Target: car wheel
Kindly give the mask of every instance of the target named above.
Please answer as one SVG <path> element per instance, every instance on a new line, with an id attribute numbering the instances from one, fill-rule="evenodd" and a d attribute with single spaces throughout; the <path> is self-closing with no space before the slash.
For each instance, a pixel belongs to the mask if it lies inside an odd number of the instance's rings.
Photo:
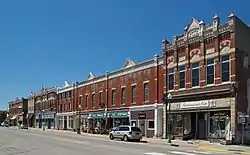
<path id="1" fill-rule="evenodd" d="M 126 135 L 124 135 L 123 140 L 127 142 L 128 140 L 128 136 Z"/>
<path id="2" fill-rule="evenodd" d="M 114 138 L 113 134 L 110 134 L 109 138 L 111 139 L 109 140 L 114 140 Z"/>

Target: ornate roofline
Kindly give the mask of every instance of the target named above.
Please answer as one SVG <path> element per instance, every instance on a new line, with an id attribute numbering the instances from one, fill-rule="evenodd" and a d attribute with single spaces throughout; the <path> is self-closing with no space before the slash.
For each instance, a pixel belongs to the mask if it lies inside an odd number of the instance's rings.
<path id="1" fill-rule="evenodd" d="M 184 29 L 183 33 L 181 35 L 175 36 L 173 38 L 166 46 L 167 50 L 174 50 L 177 48 L 185 45 L 191 43 L 206 39 L 207 38 L 214 37 L 218 36 L 218 35 L 229 31 L 232 32 L 234 31 L 235 17 L 234 13 L 230 13 L 228 17 L 228 22 L 224 23 L 225 24 L 220 24 L 220 19 L 216 14 L 213 18 L 213 20 L 212 24 L 205 24 L 202 20 L 200 21 L 196 20 L 198 19 L 192 18 L 192 19 Z"/>
<path id="2" fill-rule="evenodd" d="M 106 72 L 105 74 L 98 76 L 95 77 L 89 80 L 86 80 L 78 83 L 78 86 L 79 88 L 84 86 L 100 82 L 107 80 L 107 78 L 110 79 L 125 75 L 133 73 L 138 71 L 147 69 L 158 65 L 162 65 L 163 63 L 163 56 L 161 56 L 155 55 L 153 59 L 150 59 L 133 65 L 128 67 L 119 69 L 109 73 L 110 72 Z M 69 91 L 73 89 L 73 84 L 69 86 L 70 87 L 60 89 L 59 88 L 58 93 L 61 93 Z"/>

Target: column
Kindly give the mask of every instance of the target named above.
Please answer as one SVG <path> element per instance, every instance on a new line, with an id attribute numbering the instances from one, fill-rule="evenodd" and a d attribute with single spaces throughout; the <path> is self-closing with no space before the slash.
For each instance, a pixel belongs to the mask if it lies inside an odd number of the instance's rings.
<path id="1" fill-rule="evenodd" d="M 166 132 L 166 126 L 167 128 L 166 120 L 166 116 L 165 118 L 166 114 L 166 107 L 164 104 L 163 111 L 163 124 L 162 122 L 163 126 L 163 137 L 165 138 L 167 133 Z"/>
<path id="2" fill-rule="evenodd" d="M 154 136 L 157 137 L 158 137 L 158 110 L 157 103 L 155 104 L 154 115 Z"/>
<path id="3" fill-rule="evenodd" d="M 70 127 L 70 120 L 68 115 L 67 117 L 67 129 L 71 128 Z"/>
<path id="4" fill-rule="evenodd" d="M 207 132 L 209 136 L 210 131 L 211 133 L 210 128 L 210 111 L 208 111 L 207 116 L 208 121 L 207 122 Z"/>

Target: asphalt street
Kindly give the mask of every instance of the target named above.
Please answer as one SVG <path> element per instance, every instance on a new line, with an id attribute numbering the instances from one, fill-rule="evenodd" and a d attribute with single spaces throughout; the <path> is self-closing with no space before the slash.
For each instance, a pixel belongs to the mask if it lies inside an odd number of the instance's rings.
<path id="1" fill-rule="evenodd" d="M 23 154 L 28 155 L 58 155 L 56 154 L 65 155 L 76 155 L 80 154 L 89 155 L 128 155 L 141 155 L 145 154 L 152 155 L 172 155 L 176 154 L 183 155 L 208 155 L 225 154 L 229 155 L 234 153 L 226 152 L 206 151 L 193 147 L 176 147 L 170 146 L 166 144 L 155 144 L 143 142 L 134 142 L 112 141 L 109 140 L 108 137 L 96 137 L 84 136 L 75 134 L 68 134 L 57 132 L 53 132 L 33 130 L 23 130 L 19 129 L 7 128 L 2 127 L 0 130 L 0 155 L 19 155 Z"/>

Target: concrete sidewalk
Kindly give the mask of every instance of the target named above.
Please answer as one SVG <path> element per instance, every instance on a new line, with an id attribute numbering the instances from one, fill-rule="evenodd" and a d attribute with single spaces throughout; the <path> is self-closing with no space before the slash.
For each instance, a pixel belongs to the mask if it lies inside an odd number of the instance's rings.
<path id="1" fill-rule="evenodd" d="M 197 140 L 186 141 L 178 140 L 172 140 L 172 142 L 171 144 L 167 143 L 167 141 L 166 139 L 154 138 L 143 138 L 142 141 L 144 141 L 148 143 L 165 145 L 171 145 L 177 147 L 194 147 L 198 148 L 202 150 L 210 151 L 229 152 L 235 152 L 238 154 L 250 154 L 250 148 L 249 146 L 231 145 L 224 145 L 217 143 L 211 143 L 207 141 Z M 77 136 L 76 132 L 65 130 L 47 129 L 46 128 L 44 132 L 51 132 L 64 133 L 68 135 L 73 135 Z M 85 133 L 82 132 L 80 136 L 85 136 L 96 137 L 106 139 L 108 139 L 108 136 L 106 135 L 95 134 Z M 29 130 L 43 131 L 42 129 L 34 128 L 29 128 Z M 18 127 L 9 127 L 12 128 L 18 129 Z"/>

